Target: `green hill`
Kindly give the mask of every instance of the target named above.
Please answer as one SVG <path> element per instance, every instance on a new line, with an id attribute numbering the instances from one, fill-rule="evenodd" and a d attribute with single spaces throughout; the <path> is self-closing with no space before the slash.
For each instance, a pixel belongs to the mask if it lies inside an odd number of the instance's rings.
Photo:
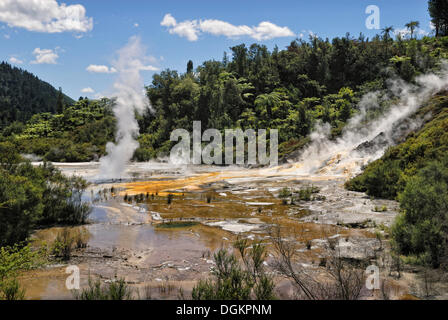
<path id="1" fill-rule="evenodd" d="M 370 195 L 385 198 L 396 198 L 400 203 L 401 211 L 391 229 L 392 241 L 395 252 L 409 256 L 412 262 L 437 267 L 448 264 L 448 114 L 448 96 L 446 92 L 434 97 L 418 111 L 420 115 L 431 114 L 432 118 L 419 130 L 411 135 L 402 143 L 389 149 L 382 158 L 368 165 L 362 174 L 347 182 L 346 187 L 351 190 L 366 192 Z"/>
<path id="2" fill-rule="evenodd" d="M 47 112 L 54 113 L 58 111 L 58 104 L 62 103 L 68 106 L 74 102 L 70 97 L 66 96 L 49 84 L 41 80 L 31 73 L 19 68 L 14 67 L 3 61 L 0 65 L 0 129 L 7 126 L 14 121 L 24 122 L 28 120 L 35 114 L 43 112 Z"/>
<path id="3" fill-rule="evenodd" d="M 360 175 L 347 182 L 346 187 L 351 190 L 365 192 L 369 195 L 382 198 L 395 199 L 399 193 L 404 190 L 409 179 L 416 175 L 432 161 L 443 161 L 448 155 L 448 96 L 445 92 L 434 97 L 424 106 L 419 110 L 416 116 L 431 115 L 431 119 L 419 130 L 413 133 L 407 137 L 406 141 L 396 146 L 392 147 L 378 160 L 369 164 Z"/>

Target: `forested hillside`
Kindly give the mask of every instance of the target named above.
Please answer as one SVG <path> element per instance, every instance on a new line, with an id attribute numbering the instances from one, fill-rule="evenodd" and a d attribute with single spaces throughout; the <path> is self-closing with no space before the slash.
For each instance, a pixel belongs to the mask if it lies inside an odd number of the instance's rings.
<path id="1" fill-rule="evenodd" d="M 432 115 L 432 120 L 426 123 L 423 128 L 409 136 L 405 142 L 390 148 L 382 158 L 370 164 L 365 168 L 364 172 L 346 183 L 346 187 L 351 190 L 365 192 L 372 196 L 399 200 L 402 210 L 392 229 L 392 233 L 397 252 L 417 256 L 417 262 L 424 264 L 431 264 L 436 268 L 442 263 L 448 262 L 448 217 L 447 212 L 448 206 L 448 97 L 446 93 L 433 98 L 429 103 L 419 110 L 420 115 Z"/>
<path id="2" fill-rule="evenodd" d="M 139 139 L 142 147 L 136 153 L 138 160 L 144 160 L 156 156 L 157 151 L 169 151 L 169 133 L 176 128 L 191 130 L 193 120 L 201 120 L 203 128 L 271 128 L 279 129 L 280 154 L 285 154 L 306 143 L 308 136 L 317 120 L 331 124 L 333 136 L 338 136 L 346 122 L 357 110 L 360 97 L 367 92 L 385 89 L 387 79 L 398 77 L 411 82 L 414 77 L 435 67 L 441 58 L 447 58 L 448 38 L 424 38 L 420 40 L 398 38 L 393 41 L 391 28 L 386 28 L 381 35 L 369 40 L 362 35 L 354 39 L 348 34 L 342 38 L 336 38 L 331 41 L 314 37 L 307 41 L 295 40 L 284 50 L 274 49 L 271 53 L 264 45 L 254 44 L 248 47 L 243 44 L 231 48 L 231 57 L 225 54 L 222 61 L 206 61 L 194 71 L 191 62 L 183 74 L 168 69 L 154 76 L 153 83 L 146 89 L 155 113 L 144 114 L 140 121 L 141 135 Z"/>
<path id="3" fill-rule="evenodd" d="M 62 109 L 64 105 L 71 105 L 73 100 L 54 88 L 49 84 L 41 80 L 34 75 L 24 70 L 12 66 L 5 62 L 0 63 L 0 129 L 7 126 L 14 121 L 24 122 L 30 119 L 32 115 L 43 112 L 49 112 L 54 113 Z"/>
<path id="4" fill-rule="evenodd" d="M 169 140 L 170 134 L 176 127 L 191 130 L 193 121 L 198 120 L 202 121 L 202 129 L 215 128 L 222 130 L 228 128 L 279 129 L 280 157 L 306 145 L 310 133 L 317 122 L 325 122 L 331 125 L 333 138 L 340 134 L 347 120 L 358 111 L 358 102 L 364 94 L 371 91 L 386 90 L 388 79 L 399 77 L 411 82 L 417 75 L 438 67 L 441 60 L 448 57 L 448 37 L 415 39 L 392 38 L 392 28 L 385 28 L 381 34 L 370 40 L 361 35 L 355 39 L 349 35 L 331 40 L 314 37 L 308 41 L 296 40 L 283 50 L 276 48 L 271 52 L 265 45 L 253 44 L 248 47 L 243 44 L 230 48 L 231 55 L 224 54 L 222 61 L 208 60 L 196 68 L 189 62 L 184 73 L 167 69 L 154 75 L 152 83 L 147 88 L 147 94 L 153 109 L 137 116 L 140 126 L 139 147 L 134 156 L 135 160 L 143 161 L 168 154 L 172 144 Z M 1 139 L 8 140 L 15 144 L 22 153 L 32 153 L 53 161 L 90 161 L 104 154 L 106 141 L 113 140 L 113 120 L 110 110 L 110 101 L 89 101 L 84 99 L 54 114 L 44 113 L 35 116 L 27 122 L 14 122 L 3 130 Z M 55 101 L 47 104 L 56 108 L 57 96 Z M 22 109 L 10 107 L 6 110 Z"/>
<path id="5" fill-rule="evenodd" d="M 391 147 L 382 158 L 368 165 L 361 175 L 357 176 L 347 183 L 347 187 L 352 190 L 365 192 L 369 195 L 382 198 L 395 199 L 399 193 L 403 191 L 409 178 L 415 175 L 430 162 L 448 160 L 448 94 L 442 93 L 435 97 L 419 110 L 417 116 L 431 115 L 431 120 L 426 123 L 422 128 L 408 137 L 406 141 L 396 146 Z"/>
<path id="6" fill-rule="evenodd" d="M 49 161 L 64 162 L 74 162 L 98 160 L 99 156 L 105 153 L 105 146 L 107 142 L 114 140 L 115 124 L 115 119 L 112 112 L 112 103 L 109 99 L 93 100 L 81 99 L 70 106 L 65 107 L 61 113 L 54 114 L 48 113 L 41 113 L 33 115 L 31 119 L 25 124 L 19 122 L 15 122 L 3 130 L 3 135 L 0 139 L 6 140 L 14 144 L 18 152 L 25 154 L 32 154 L 40 156 Z"/>

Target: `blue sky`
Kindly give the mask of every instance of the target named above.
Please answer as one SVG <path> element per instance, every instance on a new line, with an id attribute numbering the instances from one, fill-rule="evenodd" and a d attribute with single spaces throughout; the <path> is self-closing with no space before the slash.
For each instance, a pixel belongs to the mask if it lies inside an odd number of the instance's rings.
<path id="1" fill-rule="evenodd" d="M 367 5 L 377 5 L 380 10 L 380 28 L 391 25 L 398 29 L 404 28 L 404 24 L 412 20 L 420 21 L 422 32 L 431 32 L 426 0 L 317 0 L 313 1 L 289 0 L 268 1 L 264 0 L 225 1 L 183 0 L 146 1 L 140 0 L 75 0 L 71 1 L 49 0 L 35 0 L 38 8 L 29 8 L 27 0 L 1 0 L 0 5 L 0 60 L 8 61 L 35 74 L 57 88 L 62 87 L 64 92 L 76 100 L 80 96 L 96 97 L 95 95 L 108 92 L 116 76 L 110 66 L 116 51 L 125 45 L 131 36 L 139 35 L 151 58 L 150 65 L 161 70 L 168 68 L 184 72 L 188 60 L 192 60 L 196 66 L 208 59 L 221 59 L 224 51 L 229 52 L 229 47 L 242 43 L 250 44 L 255 42 L 266 45 L 271 49 L 276 45 L 283 48 L 296 38 L 302 35 L 307 38 L 310 31 L 322 38 L 343 36 L 348 32 L 356 36 L 361 32 L 370 38 L 381 31 L 366 29 L 365 21 L 368 16 L 365 12 Z M 143 71 L 145 84 L 149 84 L 155 71 Z M 94 92 L 81 92 L 86 88 L 91 88 Z M 261 27 L 260 22 L 270 22 Z M 98 71 L 109 71 L 109 73 L 98 73 Z"/>

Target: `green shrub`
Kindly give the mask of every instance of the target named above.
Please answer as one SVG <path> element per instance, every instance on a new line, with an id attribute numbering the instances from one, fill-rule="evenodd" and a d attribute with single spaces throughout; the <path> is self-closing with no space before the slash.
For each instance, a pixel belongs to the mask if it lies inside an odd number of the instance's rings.
<path id="1" fill-rule="evenodd" d="M 25 291 L 20 285 L 17 279 L 19 272 L 41 266 L 47 261 L 45 247 L 37 251 L 32 251 L 30 246 L 22 246 L 16 245 L 12 247 L 0 247 L 0 300 L 20 300 L 24 299 Z"/>
<path id="2" fill-rule="evenodd" d="M 174 196 L 174 195 L 170 193 L 169 195 L 168 193 L 167 200 L 167 204 L 171 204 L 173 200 Z"/>
<path id="3" fill-rule="evenodd" d="M 21 286 L 16 278 L 12 278 L 2 282 L 0 282 L 0 300 L 24 300 L 25 296 L 25 291 Z"/>
<path id="4" fill-rule="evenodd" d="M 162 228 L 166 229 L 179 228 L 191 227 L 195 226 L 199 224 L 199 222 L 191 221 L 175 221 L 173 222 L 169 222 L 161 223 L 156 225 L 157 228 Z"/>
<path id="5" fill-rule="evenodd" d="M 71 233 L 70 229 L 66 228 L 65 228 L 60 232 L 58 233 L 54 243 L 53 244 L 52 253 L 57 257 L 62 259 L 66 261 L 70 260 L 72 251 L 74 249 L 75 239 L 71 234 Z"/>
<path id="6" fill-rule="evenodd" d="M 213 198 L 213 193 L 211 192 L 207 192 L 206 195 L 206 201 L 209 205 L 210 204 Z"/>
<path id="7" fill-rule="evenodd" d="M 82 201 L 82 195 L 87 186 L 86 181 L 78 177 L 66 177 L 56 168 L 48 163 L 35 167 L 27 161 L 16 163 L 15 156 L 8 159 L 4 158 L 3 161 L 9 161 L 9 163 L 4 162 L 3 168 L 0 168 L 0 220 L 0 246 L 12 245 L 25 240 L 29 237 L 30 231 L 37 226 L 56 224 L 68 224 L 72 225 L 85 223 L 91 210 L 91 205 Z M 14 150 L 9 151 L 13 154 Z"/>
<path id="8" fill-rule="evenodd" d="M 381 207 L 375 206 L 373 210 L 375 212 L 384 212 L 388 211 L 388 210 L 387 206 L 383 206 Z"/>
<path id="9" fill-rule="evenodd" d="M 448 212 L 448 169 L 443 163 L 433 162 L 419 172 L 419 174 L 409 179 L 403 192 L 399 194 L 399 199 L 402 212 L 397 218 L 391 230 L 393 239 L 396 247 L 399 252 L 406 255 L 414 255 L 427 257 L 427 263 L 434 267 L 438 267 L 443 259 L 447 256 L 447 245 L 448 235 L 447 231 L 448 219 L 446 212 Z"/>
<path id="10" fill-rule="evenodd" d="M 29 245 L 23 246 L 17 244 L 11 247 L 0 247 L 0 282 L 9 277 L 15 277 L 19 271 L 31 269 L 42 265 L 46 260 L 47 255 L 45 246 L 39 250 L 33 251 Z"/>
<path id="11" fill-rule="evenodd" d="M 115 279 L 106 285 L 102 285 L 100 278 L 94 281 L 89 277 L 88 287 L 78 291 L 73 292 L 75 299 L 80 300 L 132 300 L 133 296 L 133 290 L 126 283 L 123 278 Z"/>
<path id="12" fill-rule="evenodd" d="M 308 201 L 321 200 L 325 198 L 323 197 L 316 198 L 315 195 L 313 198 L 313 194 L 319 193 L 320 191 L 321 190 L 317 187 L 313 186 L 309 187 L 306 187 L 298 191 L 298 200 L 303 201 Z"/>
<path id="13" fill-rule="evenodd" d="M 236 256 L 223 249 L 218 250 L 214 255 L 215 266 L 212 272 L 215 279 L 202 280 L 193 288 L 192 297 L 195 300 L 247 300 L 251 299 L 264 300 L 275 299 L 274 291 L 275 285 L 272 277 L 265 272 L 264 267 L 264 263 L 266 256 L 266 249 L 261 243 L 254 243 L 251 247 L 247 239 L 239 239 L 234 243 L 234 247 L 239 252 L 242 262 L 239 261 Z"/>
<path id="14" fill-rule="evenodd" d="M 392 199 L 396 196 L 400 186 L 398 184 L 400 180 L 401 172 L 398 161 L 383 160 L 379 160 L 366 168 L 364 172 L 346 183 L 346 188 L 353 191 L 366 192 L 368 195 L 380 198 Z"/>
<path id="15" fill-rule="evenodd" d="M 279 198 L 282 199 L 282 204 L 285 205 L 289 202 L 288 201 L 287 198 L 292 196 L 292 193 L 289 188 L 285 187 L 281 189 L 279 194 Z"/>

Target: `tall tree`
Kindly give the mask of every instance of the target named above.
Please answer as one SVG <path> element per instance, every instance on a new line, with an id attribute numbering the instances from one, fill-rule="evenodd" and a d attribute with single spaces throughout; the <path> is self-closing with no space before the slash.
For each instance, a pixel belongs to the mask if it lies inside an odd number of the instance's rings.
<path id="1" fill-rule="evenodd" d="M 430 15 L 432 19 L 432 22 L 435 27 L 436 37 L 440 35 L 448 35 L 448 1 L 444 0 L 428 0 L 428 10 Z"/>
<path id="2" fill-rule="evenodd" d="M 56 112 L 60 114 L 63 113 L 64 109 L 64 101 L 63 97 L 62 88 L 59 88 L 59 90 L 56 105 Z"/>
<path id="3" fill-rule="evenodd" d="M 189 60 L 187 64 L 187 74 L 191 74 L 193 71 L 193 64 L 192 60 Z"/>
<path id="4" fill-rule="evenodd" d="M 272 110 L 281 100 L 280 94 L 276 92 L 271 92 L 273 93 L 266 94 L 262 94 L 257 97 L 255 101 L 255 106 L 260 114 L 261 118 L 263 118 L 268 122 L 271 120 L 272 116 Z"/>
<path id="5" fill-rule="evenodd" d="M 229 48 L 232 50 L 233 58 L 233 60 L 231 66 L 231 71 L 233 71 L 237 73 L 239 77 L 245 77 L 247 76 L 248 66 L 248 59 L 247 55 L 248 51 L 244 43 L 240 45 Z"/>
<path id="6" fill-rule="evenodd" d="M 421 24 L 417 21 L 411 21 L 405 25 L 408 30 L 410 31 L 411 35 L 411 39 L 413 39 L 413 37 L 416 27 L 417 29 L 420 25 Z"/>
<path id="7" fill-rule="evenodd" d="M 387 41 L 391 39 L 390 33 L 394 31 L 394 30 L 393 26 L 387 26 L 382 29 L 383 39 L 385 41 Z"/>

